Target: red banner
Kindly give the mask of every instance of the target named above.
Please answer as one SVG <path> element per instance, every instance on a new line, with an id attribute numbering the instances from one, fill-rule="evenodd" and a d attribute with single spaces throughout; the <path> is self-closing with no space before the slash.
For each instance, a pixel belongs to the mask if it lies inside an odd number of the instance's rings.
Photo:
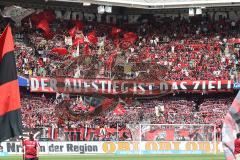
<path id="1" fill-rule="evenodd" d="M 155 95 L 167 93 L 172 92 L 210 92 L 227 91 L 231 91 L 233 88 L 233 80 L 227 80 L 209 81 L 205 80 L 189 81 L 191 80 L 185 81 L 166 81 L 168 82 L 160 81 L 145 81 L 123 80 L 96 79 L 86 79 L 64 78 L 59 78 L 37 77 L 31 77 L 30 80 L 30 88 L 31 92 L 48 92 L 53 93 L 57 92 L 64 93 L 77 93 L 90 94 L 94 93 L 105 94 L 122 94 L 145 95 Z"/>

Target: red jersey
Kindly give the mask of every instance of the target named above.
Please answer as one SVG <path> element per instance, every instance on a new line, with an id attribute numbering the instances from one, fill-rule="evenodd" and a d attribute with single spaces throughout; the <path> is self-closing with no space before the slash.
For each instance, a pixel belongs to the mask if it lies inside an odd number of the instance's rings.
<path id="1" fill-rule="evenodd" d="M 32 141 L 28 139 L 29 140 L 25 140 L 23 141 L 23 145 L 25 148 L 25 158 L 36 158 L 37 156 L 37 148 L 39 147 L 39 143 L 35 140 Z"/>
<path id="2" fill-rule="evenodd" d="M 234 150 L 234 154 L 240 154 L 240 139 L 236 139 L 234 142 L 235 149 Z"/>

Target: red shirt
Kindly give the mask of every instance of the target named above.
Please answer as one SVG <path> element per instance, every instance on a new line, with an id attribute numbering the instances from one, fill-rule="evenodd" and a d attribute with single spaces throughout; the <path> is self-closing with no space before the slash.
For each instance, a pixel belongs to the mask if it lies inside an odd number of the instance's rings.
<path id="1" fill-rule="evenodd" d="M 235 149 L 234 150 L 234 154 L 240 154 L 240 139 L 236 139 L 234 142 Z"/>
<path id="2" fill-rule="evenodd" d="M 23 141 L 23 145 L 25 148 L 25 158 L 36 158 L 37 156 L 37 148 L 39 147 L 39 143 L 35 140 L 31 141 L 32 140 L 25 140 Z"/>

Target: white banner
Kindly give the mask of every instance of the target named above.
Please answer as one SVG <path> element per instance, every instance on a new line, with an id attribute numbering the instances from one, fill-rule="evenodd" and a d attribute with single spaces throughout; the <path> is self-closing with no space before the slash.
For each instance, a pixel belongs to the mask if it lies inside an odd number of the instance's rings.
<path id="1" fill-rule="evenodd" d="M 18 23 L 21 22 L 22 19 L 35 12 L 35 10 L 33 9 L 26 9 L 19 6 L 16 6 L 15 5 L 11 6 L 5 7 L 3 11 L 2 10 L 2 15 L 3 17 L 7 17 L 11 18 L 14 22 Z"/>
<path id="2" fill-rule="evenodd" d="M 165 141 L 145 141 L 139 142 L 135 141 L 135 142 L 131 141 L 127 142 L 91 142 L 40 142 L 40 154 L 86 154 L 137 154 L 200 154 L 219 153 L 223 153 L 222 144 L 221 142 L 207 142 L 185 141 L 173 141 L 169 142 Z M 3 152 L 7 152 L 9 155 L 14 154 L 22 154 L 22 148 L 19 142 L 4 142 L 1 144 L 3 147 Z"/>
<path id="3" fill-rule="evenodd" d="M 30 92 L 47 92 L 54 93 L 52 92 L 69 93 L 86 93 L 90 94 L 94 93 L 107 94 L 123 94 L 146 95 L 158 95 L 164 93 L 169 93 L 173 91 L 179 92 L 181 91 L 186 92 L 201 92 L 205 91 L 208 92 L 229 91 L 233 89 L 233 80 L 221 80 L 213 81 L 203 80 L 193 81 L 189 80 L 183 81 L 146 81 L 124 80 L 98 79 L 92 79 L 70 78 L 59 78 L 37 77 L 30 77 Z"/>

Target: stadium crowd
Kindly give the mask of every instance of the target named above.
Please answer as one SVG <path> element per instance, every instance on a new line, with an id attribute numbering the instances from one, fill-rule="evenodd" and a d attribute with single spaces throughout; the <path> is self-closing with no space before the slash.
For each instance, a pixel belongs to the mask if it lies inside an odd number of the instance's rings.
<path id="1" fill-rule="evenodd" d="M 47 98 L 44 96 L 22 96 L 22 108 L 24 127 L 29 128 L 44 128 L 48 127 L 49 136 L 52 137 L 51 133 L 53 128 L 57 129 L 54 139 L 58 139 L 60 133 L 65 134 L 65 140 L 84 140 L 84 136 L 89 140 L 97 140 L 101 129 L 104 129 L 104 133 L 107 132 L 106 136 L 117 138 L 116 132 L 123 135 L 122 130 L 126 131 L 125 139 L 131 139 L 133 134 L 132 128 L 129 128 L 129 125 L 146 124 L 208 124 L 216 126 L 217 139 L 221 140 L 220 134 L 223 121 L 226 113 L 233 100 L 233 96 L 226 98 L 221 97 L 213 98 L 204 98 L 201 103 L 194 101 L 194 98 L 188 99 L 185 97 L 167 97 L 157 100 L 134 100 L 124 99 L 118 102 L 114 108 L 96 115 L 81 116 L 70 113 L 67 108 L 59 108 L 58 103 L 52 98 Z M 88 103 L 82 99 L 81 103 L 78 98 L 76 99 L 72 98 L 73 101 L 87 105 Z M 156 111 L 156 106 L 164 106 L 159 108 Z M 83 131 L 88 128 L 87 134 Z M 93 132 L 91 137 L 88 132 Z M 107 137 L 100 137 L 105 139 Z M 76 138 L 77 135 L 80 138 Z"/>
<path id="2" fill-rule="evenodd" d="M 240 42 L 239 21 L 232 21 L 225 16 L 216 21 L 207 16 L 201 16 L 189 17 L 189 19 L 179 18 L 162 18 L 160 22 L 155 22 L 151 20 L 142 22 L 139 19 L 139 24 L 123 24 L 118 26 L 100 23 L 85 21 L 78 21 L 55 19 L 55 15 L 50 11 L 46 11 L 48 15 L 45 20 L 38 18 L 41 13 L 30 16 L 23 20 L 21 26 L 13 27 L 13 31 L 15 40 L 17 67 L 19 74 L 25 77 L 38 76 L 86 78 L 109 78 L 113 79 L 156 80 L 220 80 L 227 79 L 232 80 L 238 78 L 240 52 L 236 45 Z M 132 130 L 124 124 L 138 124 L 142 122 L 160 124 L 216 124 L 218 133 L 220 132 L 223 119 L 231 102 L 233 97 L 227 98 L 206 98 L 200 105 L 193 100 L 172 97 L 160 100 L 134 101 L 130 103 L 124 103 L 121 115 L 111 116 L 117 113 L 113 111 L 103 112 L 96 116 L 83 119 L 78 118 L 73 120 L 70 115 L 59 115 L 56 100 L 43 97 L 37 97 L 33 96 L 29 97 L 24 95 L 21 100 L 22 104 L 23 119 L 24 127 L 49 127 L 57 129 L 64 128 L 63 133 L 66 140 L 114 140 L 118 139 L 127 140 L 134 139 L 131 134 Z M 1 17 L 0 32 L 4 27 L 9 21 Z M 156 108 L 157 105 L 165 106 L 156 114 Z M 87 133 L 91 130 L 95 133 L 91 136 Z M 50 135 L 54 129 L 47 129 Z M 120 131 L 118 135 L 113 134 L 117 130 Z M 105 133 L 100 136 L 101 131 Z M 110 134 L 104 134 L 108 131 Z"/>
<path id="3" fill-rule="evenodd" d="M 52 17 L 46 22 L 39 21 L 35 15 L 35 19 L 31 17 L 24 21 L 21 27 L 14 28 L 16 42 L 16 48 L 17 64 L 19 73 L 25 76 L 62 76 L 75 77 L 94 78 L 99 77 L 103 78 L 124 79 L 142 79 L 149 78 L 157 80 L 209 80 L 232 79 L 237 78 L 238 65 L 239 61 L 239 49 L 234 45 L 240 42 L 239 28 L 239 22 L 232 21 L 225 17 L 215 21 L 207 16 L 198 16 L 187 19 L 181 18 L 164 18 L 159 22 L 150 21 L 146 22 L 139 21 L 138 25 L 128 24 L 123 24 L 118 27 L 102 23 L 86 22 L 54 19 L 54 15 L 49 13 Z M 39 27 L 40 24 L 45 27 Z M 4 27 L 4 23 L 0 26 Z"/>
<path id="4" fill-rule="evenodd" d="M 21 108 L 23 116 L 22 115 L 23 121 L 23 127 L 34 128 L 35 128 L 42 125 L 45 126 L 49 126 L 52 124 L 56 123 L 57 119 L 57 118 L 55 115 L 55 105 L 53 100 L 52 99 L 48 99 L 45 97 L 32 96 L 28 95 L 28 96 L 25 95 L 21 97 L 21 102 L 22 108 Z"/>

